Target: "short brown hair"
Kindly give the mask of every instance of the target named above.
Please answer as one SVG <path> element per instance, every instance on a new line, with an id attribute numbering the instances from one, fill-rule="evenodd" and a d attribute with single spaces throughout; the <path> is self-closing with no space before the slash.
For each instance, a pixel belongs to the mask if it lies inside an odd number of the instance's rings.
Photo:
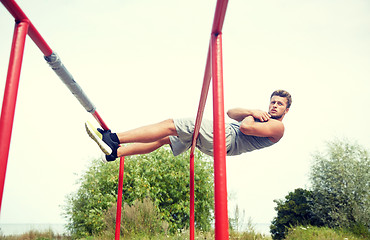
<path id="1" fill-rule="evenodd" d="M 290 107 L 292 103 L 292 98 L 289 92 L 288 92 L 284 90 L 278 90 L 274 91 L 271 95 L 270 100 L 273 96 L 277 96 L 284 97 L 287 99 L 287 108 L 291 108 Z"/>

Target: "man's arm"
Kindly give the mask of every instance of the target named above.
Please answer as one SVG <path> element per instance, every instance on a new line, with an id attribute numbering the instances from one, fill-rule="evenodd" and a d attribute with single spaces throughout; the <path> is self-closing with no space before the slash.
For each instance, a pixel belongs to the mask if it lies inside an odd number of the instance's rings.
<path id="1" fill-rule="evenodd" d="M 236 108 L 228 110 L 227 115 L 231 118 L 239 122 L 246 118 L 246 117 L 250 116 L 263 122 L 269 120 L 271 116 L 267 112 L 259 110 L 253 110 L 241 108 Z"/>
<path id="2" fill-rule="evenodd" d="M 273 142 L 278 142 L 282 137 L 284 133 L 284 126 L 282 122 L 274 119 L 269 119 L 268 121 L 260 122 L 255 121 L 254 117 L 252 116 L 247 116 L 242 122 L 240 128 L 241 132 L 247 135 L 251 135 L 261 137 L 267 137 Z"/>

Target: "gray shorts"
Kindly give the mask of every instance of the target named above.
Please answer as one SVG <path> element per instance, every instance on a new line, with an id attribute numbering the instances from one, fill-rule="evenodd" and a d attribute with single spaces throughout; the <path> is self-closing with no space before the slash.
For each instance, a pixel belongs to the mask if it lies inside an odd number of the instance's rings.
<path id="1" fill-rule="evenodd" d="M 191 148 L 192 141 L 195 123 L 195 119 L 173 119 L 178 136 L 170 136 L 170 140 L 171 144 L 170 144 L 174 157 L 182 153 Z M 198 138 L 196 142 L 196 147 L 202 152 L 208 155 L 213 156 L 213 122 L 209 120 L 203 120 L 200 129 Z M 231 132 L 232 132 L 226 123 L 225 127 L 226 139 L 226 149 L 228 150 L 230 147 L 232 135 Z"/>

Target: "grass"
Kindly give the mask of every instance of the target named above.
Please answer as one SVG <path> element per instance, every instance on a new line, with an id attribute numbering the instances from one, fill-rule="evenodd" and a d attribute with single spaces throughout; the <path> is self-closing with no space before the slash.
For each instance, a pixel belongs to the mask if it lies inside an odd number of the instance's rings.
<path id="1" fill-rule="evenodd" d="M 16 235 L 4 236 L 0 235 L 0 240 L 71 240 L 72 238 L 68 236 L 55 234 L 50 230 L 42 232 L 32 230 L 28 232 L 20 235 Z M 121 239 L 134 240 L 164 240 L 162 239 L 171 240 L 188 240 L 190 235 L 188 230 L 183 230 L 185 231 L 180 231 L 176 234 L 170 235 L 161 234 L 155 235 L 137 234 L 126 237 L 121 236 Z M 232 232 L 230 235 L 230 240 L 272 240 L 271 237 L 260 234 L 244 232 L 245 233 L 238 233 Z M 215 239 L 214 232 L 196 232 L 195 239 L 199 240 L 210 239 Z M 106 235 L 98 236 L 94 237 L 94 236 L 86 238 L 79 240 L 110 240 L 114 239 L 114 234 L 104 234 Z"/>
<path id="2" fill-rule="evenodd" d="M 296 227 L 291 229 L 285 239 L 288 240 L 365 240 L 369 238 L 356 236 L 352 233 L 339 229 L 338 230 L 332 229 L 325 227 L 313 227 L 311 226 L 305 227 L 299 226 L 301 227 Z"/>
<path id="3" fill-rule="evenodd" d="M 5 236 L 1 234 L 0 235 L 0 240 L 69 240 L 73 239 L 69 236 L 57 234 L 55 234 L 52 230 L 44 231 L 31 230 L 29 232 L 17 235 L 11 235 Z"/>
<path id="4" fill-rule="evenodd" d="M 184 230 L 172 235 L 159 234 L 157 235 L 151 236 L 139 234 L 127 236 L 121 236 L 121 239 L 134 240 L 164 240 L 162 239 L 171 240 L 188 240 L 190 234 L 188 230 Z M 232 240 L 272 240 L 271 236 L 265 236 L 261 234 L 251 233 L 245 232 L 243 233 L 231 233 L 229 239 Z M 195 237 L 196 240 L 211 240 L 215 239 L 214 232 L 196 232 Z M 103 235 L 105 236 L 91 237 L 82 240 L 109 240 L 114 239 L 114 235 Z"/>
<path id="5" fill-rule="evenodd" d="M 362 238 L 341 230 L 335 230 L 323 227 L 320 228 L 316 227 L 297 227 L 291 229 L 285 239 L 288 240 L 366 240 L 366 238 Z M 3 236 L 0 233 L 0 240 L 71 240 L 72 238 L 68 236 L 55 234 L 50 230 L 42 232 L 32 230 L 21 235 Z M 130 240 L 185 240 L 189 239 L 189 231 L 185 230 L 186 231 L 180 231 L 176 234 L 172 235 L 166 235 L 162 234 L 153 236 L 154 235 L 149 236 L 144 234 L 138 234 L 127 237 L 121 236 L 121 239 Z M 243 233 L 230 232 L 230 240 L 272 240 L 271 236 L 265 236 L 261 234 L 253 232 L 241 232 Z M 198 240 L 215 239 L 214 232 L 197 232 L 195 238 Z M 86 238 L 80 240 L 113 240 L 115 235 L 107 234 L 106 235 Z"/>
<path id="6" fill-rule="evenodd" d="M 300 227 L 291 228 L 285 240 L 365 240 L 369 238 L 356 236 L 353 234 L 343 230 L 336 230 L 325 227 Z M 72 237 L 64 235 L 55 234 L 51 230 L 42 232 L 33 230 L 29 231 L 29 232 L 19 235 L 4 236 L 0 234 L 0 240 L 71 240 Z M 127 236 L 121 236 L 121 239 L 130 240 L 185 240 L 189 239 L 189 230 L 184 230 L 171 235 L 162 234 L 148 235 L 144 233 Z M 240 233 L 231 231 L 229 240 L 272 240 L 271 237 L 253 231 L 249 232 L 242 232 Z M 114 233 L 107 232 L 104 235 L 87 237 L 79 240 L 110 240 L 114 239 Z M 194 239 L 198 240 L 215 239 L 214 232 L 205 232 L 197 231 Z"/>

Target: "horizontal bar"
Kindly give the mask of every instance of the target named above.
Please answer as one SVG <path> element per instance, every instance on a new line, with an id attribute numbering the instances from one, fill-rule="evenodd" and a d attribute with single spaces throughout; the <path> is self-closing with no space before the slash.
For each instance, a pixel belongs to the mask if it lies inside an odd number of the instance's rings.
<path id="1" fill-rule="evenodd" d="M 30 24 L 29 25 L 28 34 L 42 52 L 43 52 L 44 56 L 48 56 L 52 54 L 52 50 L 42 37 L 38 31 L 19 6 L 14 0 L 0 0 L 7 9 L 12 16 L 14 17 L 16 22 L 20 22 L 23 21 L 28 20 Z"/>
<path id="2" fill-rule="evenodd" d="M 89 99 L 80 86 L 74 79 L 73 77 L 63 64 L 60 59 L 58 55 L 56 53 L 52 53 L 50 56 L 46 56 L 44 57 L 50 66 L 63 82 L 69 89 L 72 93 L 79 101 L 84 108 L 89 112 L 94 112 L 96 108 L 93 104 Z"/>
<path id="3" fill-rule="evenodd" d="M 25 22 L 25 21 L 29 23 L 28 34 L 44 55 L 45 60 L 47 61 L 54 71 L 71 91 L 73 95 L 77 98 L 83 107 L 94 116 L 103 129 L 109 130 L 107 126 L 100 116 L 95 110 L 96 108 L 88 98 L 76 81 L 73 78 L 73 77 L 61 62 L 59 57 L 55 54 L 31 22 L 23 11 L 19 6 L 14 0 L 0 0 L 0 1 L 14 18 L 16 22 Z"/>
<path id="4" fill-rule="evenodd" d="M 9 12 L 16 20 L 17 21 L 21 21 L 27 19 L 29 19 L 28 18 L 19 6 L 14 0 L 0 0 L 5 7 Z"/>

